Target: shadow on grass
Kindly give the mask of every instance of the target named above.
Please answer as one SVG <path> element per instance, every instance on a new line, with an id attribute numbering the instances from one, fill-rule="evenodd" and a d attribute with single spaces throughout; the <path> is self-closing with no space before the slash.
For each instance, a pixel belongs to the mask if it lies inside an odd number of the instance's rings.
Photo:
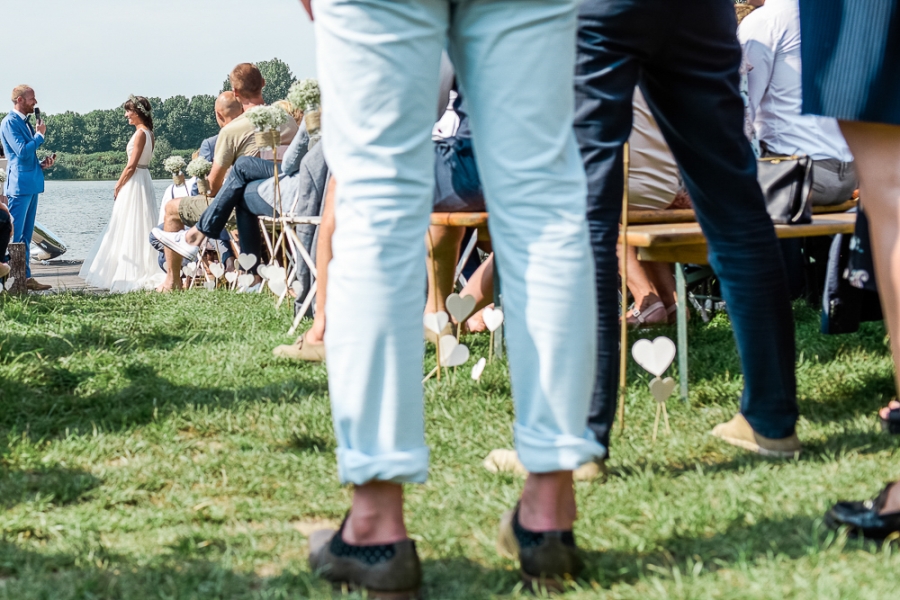
<path id="1" fill-rule="evenodd" d="M 0 507 L 7 509 L 20 503 L 44 501 L 59 506 L 73 503 L 82 499 L 86 493 L 100 484 L 100 480 L 87 472 L 54 465 L 21 470 L 4 468 L 0 469 Z"/>
<path id="2" fill-rule="evenodd" d="M 822 526 L 819 518 L 804 516 L 794 516 L 781 519 L 763 519 L 755 522 L 735 521 L 725 531 L 706 536 L 677 536 L 655 542 L 656 549 L 645 554 L 614 550 L 584 552 L 587 568 L 584 579 L 608 587 L 614 584 L 633 584 L 643 577 L 658 576 L 677 569 L 682 576 L 689 574 L 702 562 L 702 570 L 709 572 L 751 563 L 760 558 L 777 556 L 793 560 L 808 556 L 833 542 L 835 535 Z M 848 550 L 868 547 L 862 542 L 847 543 Z M 868 545 L 869 550 L 878 550 L 874 545 Z"/>
<path id="3" fill-rule="evenodd" d="M 175 600 L 193 600 L 199 598 L 238 600 L 262 598 L 331 598 L 331 588 L 305 571 L 286 571 L 271 575 L 237 571 L 223 566 L 217 557 L 208 559 L 197 558 L 187 559 L 163 557 L 150 564 L 143 564 L 131 558 L 108 552 L 100 539 L 91 539 L 76 551 L 64 553 L 37 553 L 7 541 L 0 542 L 0 577 L 3 581 L 0 597 L 21 600 L 42 600 L 49 598 L 64 600 L 90 598 L 97 600 L 146 600 L 164 598 Z M 221 550 L 207 545 L 210 554 L 219 554 Z"/>
<path id="4" fill-rule="evenodd" d="M 125 382 L 105 385 L 113 390 L 100 392 L 91 392 L 83 387 L 98 374 L 90 370 L 71 369 L 59 360 L 59 355 L 44 354 L 41 350 L 41 362 L 30 360 L 21 373 L 0 380 L 0 397 L 4 397 L 4 410 L 0 412 L 0 435 L 26 433 L 32 440 L 59 436 L 67 432 L 74 434 L 89 432 L 97 428 L 107 431 L 123 430 L 148 423 L 155 418 L 185 406 L 210 405 L 227 408 L 239 402 L 272 399 L 301 401 L 312 395 L 326 395 L 327 384 L 324 378 L 283 375 L 263 386 L 251 386 L 201 385 L 176 384 L 162 375 L 159 368 L 139 361 L 116 366 L 101 374 L 108 378 L 123 378 Z M 165 340 L 165 344 L 177 339 L 176 335 Z M 67 346 L 66 356 L 73 351 Z"/>

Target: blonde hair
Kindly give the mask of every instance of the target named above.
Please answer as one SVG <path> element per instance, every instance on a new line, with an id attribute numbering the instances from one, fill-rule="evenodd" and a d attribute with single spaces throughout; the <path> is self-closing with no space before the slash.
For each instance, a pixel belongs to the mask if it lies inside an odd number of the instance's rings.
<path id="1" fill-rule="evenodd" d="M 28 90 L 33 90 L 30 85 L 23 84 L 17 86 L 12 90 L 11 99 L 14 104 L 18 98 L 24 96 Z"/>
<path id="2" fill-rule="evenodd" d="M 303 117 L 303 111 L 294 107 L 291 102 L 285 99 L 275 101 L 274 105 L 280 107 L 294 119 L 298 126 L 302 123 Z"/>

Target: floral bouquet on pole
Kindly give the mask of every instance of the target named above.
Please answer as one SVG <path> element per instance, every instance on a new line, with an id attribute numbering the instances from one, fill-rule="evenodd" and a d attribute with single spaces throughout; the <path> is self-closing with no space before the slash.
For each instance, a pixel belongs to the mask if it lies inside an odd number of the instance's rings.
<path id="1" fill-rule="evenodd" d="M 257 145 L 261 148 L 269 148 L 276 150 L 280 142 L 280 128 L 285 124 L 290 117 L 283 109 L 277 106 L 261 106 L 253 109 L 246 113 L 246 117 L 256 129 L 256 139 Z"/>
<path id="2" fill-rule="evenodd" d="M 185 182 L 185 176 L 186 160 L 182 156 L 173 155 L 166 159 L 163 164 L 164 169 L 172 175 L 173 183 L 177 186 L 182 186 Z"/>
<path id="3" fill-rule="evenodd" d="M 292 117 L 279 106 L 259 106 L 245 113 L 247 118 L 256 129 L 256 141 L 259 148 L 271 148 L 273 152 L 274 180 L 274 193 L 272 231 L 272 239 L 275 240 L 276 219 L 281 212 L 281 199 L 279 182 L 277 152 L 280 141 L 280 128 Z M 277 252 L 278 245 L 276 242 L 275 248 Z M 274 262 L 275 257 L 273 252 L 272 258 Z"/>
<path id="4" fill-rule="evenodd" d="M 210 190 L 209 183 L 207 178 L 212 168 L 212 163 L 201 157 L 193 159 L 186 167 L 186 171 L 189 176 L 197 178 L 198 192 L 203 195 L 208 195 Z"/>
<path id="5" fill-rule="evenodd" d="M 321 93 L 317 79 L 303 79 L 292 85 L 287 96 L 287 100 L 296 108 L 303 110 L 308 132 L 312 142 L 319 139 L 320 135 L 320 115 Z"/>

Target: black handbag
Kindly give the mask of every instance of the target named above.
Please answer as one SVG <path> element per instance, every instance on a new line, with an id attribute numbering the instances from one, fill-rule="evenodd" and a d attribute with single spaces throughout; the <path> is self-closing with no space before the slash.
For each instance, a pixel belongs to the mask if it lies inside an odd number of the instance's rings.
<path id="1" fill-rule="evenodd" d="M 810 197 L 813 183 L 812 159 L 807 156 L 769 156 L 758 159 L 758 180 L 765 198 L 767 211 L 775 224 L 807 224 L 812 222 L 812 214 Z"/>

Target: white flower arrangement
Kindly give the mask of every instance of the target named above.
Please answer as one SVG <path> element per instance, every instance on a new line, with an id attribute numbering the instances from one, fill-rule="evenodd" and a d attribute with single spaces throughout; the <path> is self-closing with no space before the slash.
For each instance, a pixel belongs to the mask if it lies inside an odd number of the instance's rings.
<path id="1" fill-rule="evenodd" d="M 187 163 L 183 157 L 173 155 L 166 159 L 163 164 L 165 170 L 173 175 L 183 174 Z"/>
<path id="2" fill-rule="evenodd" d="M 313 109 L 317 109 L 321 103 L 321 92 L 317 80 L 312 78 L 300 80 L 292 85 L 287 95 L 287 99 L 295 108 L 299 108 L 305 112 Z"/>
<path id="3" fill-rule="evenodd" d="M 5 183 L 7 178 L 6 172 L 2 170 L 0 170 L 0 184 Z M 0 193 L 2 193 L 2 190 L 0 190 Z"/>
<path id="4" fill-rule="evenodd" d="M 277 106 L 259 106 L 245 113 L 247 118 L 259 132 L 266 132 L 276 130 L 285 124 L 290 116 L 281 108 Z"/>
<path id="5" fill-rule="evenodd" d="M 212 168 L 212 163 L 204 158 L 200 157 L 194 159 L 187 165 L 186 172 L 190 177 L 204 178 L 208 176 Z"/>

